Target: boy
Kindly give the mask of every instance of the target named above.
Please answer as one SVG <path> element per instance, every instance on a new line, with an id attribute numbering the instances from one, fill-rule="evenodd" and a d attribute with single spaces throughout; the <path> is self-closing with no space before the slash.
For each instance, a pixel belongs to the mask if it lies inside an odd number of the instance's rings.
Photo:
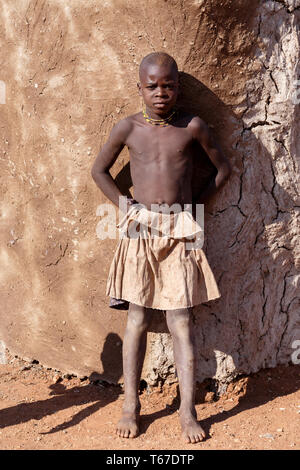
<path id="1" fill-rule="evenodd" d="M 213 142 L 207 126 L 203 120 L 174 108 L 178 94 L 178 69 L 175 60 L 166 53 L 158 52 L 147 55 L 140 64 L 138 90 L 144 101 L 144 111 L 123 119 L 114 126 L 107 142 L 99 153 L 92 169 L 92 177 L 100 189 L 117 206 L 121 194 L 109 172 L 109 170 L 126 144 L 130 154 L 130 166 L 135 200 L 128 200 L 125 217 L 120 225 L 125 233 L 132 227 L 144 227 L 142 235 L 121 237 L 112 263 L 107 284 L 107 294 L 116 299 L 129 302 L 128 318 L 123 344 L 123 365 L 125 396 L 122 416 L 117 426 L 117 434 L 122 437 L 135 437 L 138 433 L 140 406 L 138 390 L 146 346 L 146 335 L 152 308 L 166 311 L 166 321 L 173 340 L 174 355 L 179 382 L 181 402 L 179 412 L 183 436 L 187 442 L 195 443 L 204 439 L 205 433 L 197 421 L 194 398 L 194 375 L 195 363 L 193 343 L 191 310 L 193 306 L 221 296 L 203 251 L 198 248 L 187 249 L 186 241 L 198 232 L 199 227 L 189 212 L 181 210 L 192 202 L 203 203 L 229 178 L 231 170 L 230 164 L 219 148 Z M 193 170 L 192 163 L 197 144 L 201 145 L 217 169 L 217 174 L 199 196 L 196 201 L 192 201 L 191 179 Z M 171 223 L 167 237 L 165 226 L 169 219 Z M 173 215 L 168 212 L 169 206 L 177 207 Z M 183 221 L 184 233 L 179 230 L 180 221 Z"/>

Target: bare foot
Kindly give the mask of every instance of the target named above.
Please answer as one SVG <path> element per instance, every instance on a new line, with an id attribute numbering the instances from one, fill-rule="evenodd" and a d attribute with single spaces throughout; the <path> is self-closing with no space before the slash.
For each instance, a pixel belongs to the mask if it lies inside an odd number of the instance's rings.
<path id="1" fill-rule="evenodd" d="M 189 411 L 181 411 L 179 413 L 182 430 L 182 434 L 187 443 L 196 443 L 202 441 L 206 436 L 204 431 L 200 425 L 197 421 L 196 416 L 196 412 L 195 415 Z"/>
<path id="2" fill-rule="evenodd" d="M 139 406 L 132 410 L 132 406 L 128 408 L 124 407 L 123 410 L 122 416 L 117 425 L 116 432 L 119 437 L 129 438 L 133 438 L 137 436 L 139 431 L 139 422 L 140 406 Z"/>

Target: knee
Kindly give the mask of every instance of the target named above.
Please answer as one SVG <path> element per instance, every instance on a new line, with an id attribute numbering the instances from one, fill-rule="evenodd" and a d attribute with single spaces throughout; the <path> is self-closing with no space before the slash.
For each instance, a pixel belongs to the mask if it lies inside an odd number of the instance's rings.
<path id="1" fill-rule="evenodd" d="M 188 338 L 190 337 L 191 331 L 191 318 L 189 314 L 188 313 L 182 314 L 178 314 L 175 312 L 170 311 L 170 314 L 168 311 L 167 318 L 167 322 L 169 330 L 172 336 L 173 337 L 181 339 Z"/>
<path id="2" fill-rule="evenodd" d="M 128 313 L 128 317 L 127 326 L 131 331 L 135 331 L 141 333 L 147 330 L 148 327 L 150 322 L 150 316 L 146 308 L 138 306 L 134 305 L 136 306 L 131 306 Z"/>

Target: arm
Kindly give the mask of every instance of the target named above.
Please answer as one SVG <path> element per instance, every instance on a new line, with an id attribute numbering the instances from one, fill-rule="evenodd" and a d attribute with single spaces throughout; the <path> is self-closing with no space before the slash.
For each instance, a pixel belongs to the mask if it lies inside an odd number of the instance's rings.
<path id="1" fill-rule="evenodd" d="M 92 177 L 97 185 L 108 199 L 118 206 L 119 202 L 119 198 L 122 194 L 116 185 L 109 171 L 124 147 L 127 139 L 132 129 L 132 124 L 128 118 L 117 123 L 113 128 L 107 141 L 99 153 L 92 167 L 91 172 Z"/>
<path id="2" fill-rule="evenodd" d="M 218 144 L 214 141 L 207 125 L 202 119 L 196 117 L 191 121 L 190 125 L 194 138 L 203 148 L 216 168 L 217 168 L 217 173 L 203 190 L 197 196 L 195 202 L 198 203 L 206 203 L 219 189 L 224 184 L 231 174 L 232 168 L 230 162 L 223 153 Z"/>

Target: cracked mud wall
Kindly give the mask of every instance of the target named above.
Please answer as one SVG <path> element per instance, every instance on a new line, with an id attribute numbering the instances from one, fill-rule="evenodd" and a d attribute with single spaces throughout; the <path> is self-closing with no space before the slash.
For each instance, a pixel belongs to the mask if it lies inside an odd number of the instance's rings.
<path id="1" fill-rule="evenodd" d="M 35 358 L 45 365 L 70 373 L 89 375 L 95 372 L 108 381 L 122 381 L 121 348 L 126 313 L 109 309 L 105 291 L 106 278 L 116 244 L 115 240 L 99 240 L 95 231 L 100 218 L 96 213 L 98 205 L 106 201 L 90 177 L 90 167 L 116 121 L 141 109 L 136 89 L 138 64 L 144 55 L 154 50 L 165 50 L 176 58 L 181 72 L 182 92 L 181 103 L 204 118 L 233 165 L 233 173 L 229 181 L 206 208 L 204 248 L 219 285 L 223 297 L 196 308 L 193 315 L 196 338 L 198 381 L 212 376 L 221 382 L 230 381 L 235 375 L 290 362 L 293 341 L 300 338 L 299 303 L 300 296 L 299 155 L 299 107 L 295 82 L 299 77 L 299 1 L 149 1 L 56 1 L 2 1 L 0 8 L 1 79 L 6 85 L 6 103 L 1 105 L 1 203 L 1 307 L 0 340 L 13 352 L 25 358 Z M 163 316 L 157 312 L 153 316 L 143 376 L 150 383 L 175 377 L 171 342 Z M 125 170 L 129 154 L 124 150 L 111 171 L 124 189 L 128 183 Z"/>

